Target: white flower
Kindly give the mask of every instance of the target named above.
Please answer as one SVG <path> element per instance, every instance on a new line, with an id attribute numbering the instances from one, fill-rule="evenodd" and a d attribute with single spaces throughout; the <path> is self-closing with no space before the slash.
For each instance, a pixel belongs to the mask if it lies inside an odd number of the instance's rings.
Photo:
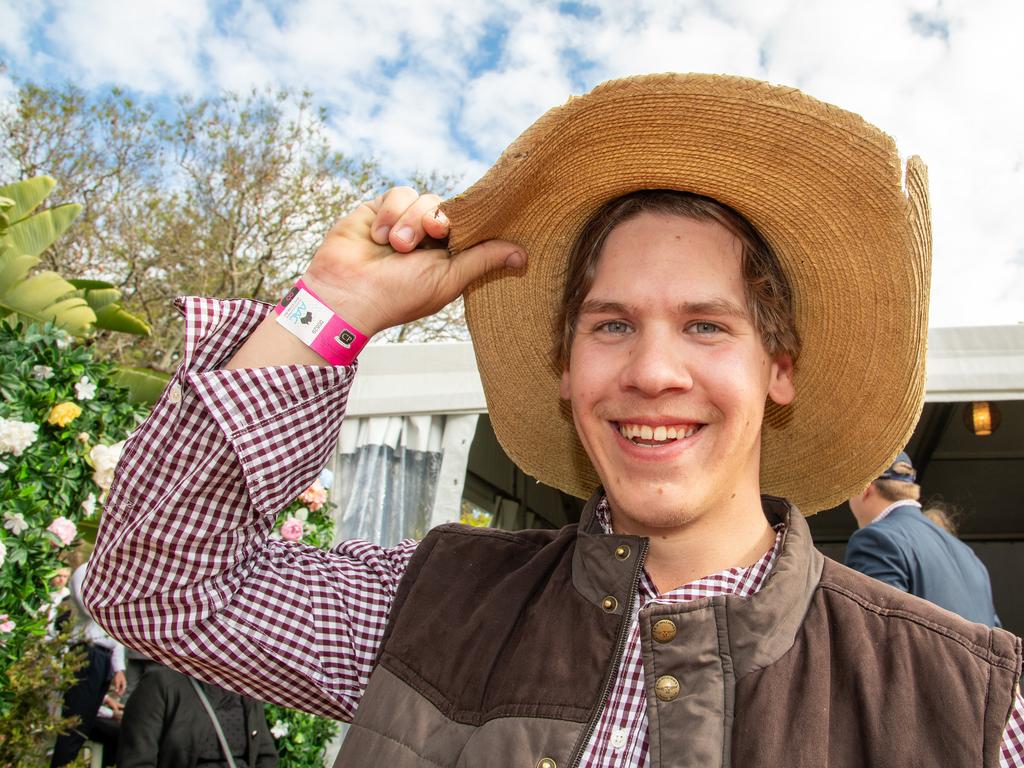
<path id="1" fill-rule="evenodd" d="M 6 548 L 3 542 L 0 540 L 0 566 L 2 566 L 5 560 L 6 556 Z"/>
<path id="2" fill-rule="evenodd" d="M 18 536 L 29 527 L 22 513 L 12 513 L 8 512 L 4 514 L 4 528 L 8 529 L 13 535 Z"/>
<path id="3" fill-rule="evenodd" d="M 89 456 L 92 461 L 94 469 L 93 480 L 105 493 L 112 483 L 114 470 L 122 452 L 125 441 L 123 440 L 113 445 L 96 445 L 90 451 Z"/>
<path id="4" fill-rule="evenodd" d="M 96 390 L 96 384 L 90 381 L 87 376 L 82 376 L 79 381 L 75 384 L 75 390 L 77 399 L 82 401 L 94 399 Z"/>
<path id="5" fill-rule="evenodd" d="M 23 422 L 13 419 L 0 418 L 0 452 L 7 452 L 12 453 L 16 456 L 20 456 L 23 451 L 34 443 L 37 439 L 39 426 L 34 423 Z"/>
<path id="6" fill-rule="evenodd" d="M 96 508 L 96 497 L 94 493 L 90 493 L 81 504 L 82 509 L 85 517 L 91 517 L 95 514 Z"/>
<path id="7" fill-rule="evenodd" d="M 288 735 L 289 731 L 289 727 L 288 724 L 278 720 L 271 729 L 272 736 L 276 739 L 280 739 Z"/>
<path id="8" fill-rule="evenodd" d="M 6 472 L 6 471 L 9 467 L 7 464 L 2 461 L 0 461 L 0 473 Z"/>
<path id="9" fill-rule="evenodd" d="M 334 475 L 333 471 L 326 468 L 322 470 L 318 479 L 324 489 L 329 489 L 333 486 Z"/>
<path id="10" fill-rule="evenodd" d="M 60 349 L 66 349 L 72 345 L 72 336 L 62 329 L 57 329 L 56 334 L 56 346 Z"/>
<path id="11" fill-rule="evenodd" d="M 35 365 L 31 370 L 31 375 L 36 379 L 41 381 L 50 379 L 53 375 L 53 370 L 51 367 L 43 365 Z"/>

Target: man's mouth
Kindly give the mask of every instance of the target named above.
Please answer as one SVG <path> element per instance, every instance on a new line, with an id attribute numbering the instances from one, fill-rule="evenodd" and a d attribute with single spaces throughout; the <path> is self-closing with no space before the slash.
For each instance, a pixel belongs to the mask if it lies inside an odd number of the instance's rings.
<path id="1" fill-rule="evenodd" d="M 648 424 L 617 422 L 617 427 L 621 436 L 638 446 L 655 447 L 662 446 L 691 437 L 705 425 L 701 424 L 688 424 L 664 425 L 653 426 Z"/>

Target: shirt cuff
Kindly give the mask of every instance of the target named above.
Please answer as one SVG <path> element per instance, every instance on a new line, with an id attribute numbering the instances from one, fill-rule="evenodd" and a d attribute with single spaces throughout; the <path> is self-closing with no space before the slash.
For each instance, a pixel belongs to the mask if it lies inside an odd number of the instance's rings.
<path id="1" fill-rule="evenodd" d="M 260 513 L 276 513 L 298 496 L 328 461 L 335 445 L 356 366 L 344 367 L 295 365 L 227 370 L 220 368 L 272 310 L 268 304 L 249 300 L 217 300 L 186 298 L 175 302 L 185 316 L 186 343 L 183 362 L 178 374 L 184 391 L 193 390 L 235 449 L 253 505 Z"/>

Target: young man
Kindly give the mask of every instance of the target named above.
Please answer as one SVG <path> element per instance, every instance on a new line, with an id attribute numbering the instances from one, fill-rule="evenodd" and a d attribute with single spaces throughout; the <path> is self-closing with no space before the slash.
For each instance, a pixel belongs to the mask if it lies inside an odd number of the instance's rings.
<path id="1" fill-rule="evenodd" d="M 994 606 L 989 575 L 984 565 L 968 546 L 924 515 L 919 501 L 921 490 L 909 455 L 901 451 L 889 468 L 848 501 L 859 527 L 848 543 L 845 560 L 847 566 L 901 590 L 928 600 L 969 620 L 992 626 L 999 626 Z"/>
<path id="2" fill-rule="evenodd" d="M 115 632 L 157 659 L 247 694 L 353 720 L 338 764 L 365 766 L 871 766 L 1020 764 L 1020 720 L 1013 701 L 1021 663 L 1020 642 L 1006 633 L 973 625 L 821 557 L 794 502 L 809 512 L 833 505 L 881 471 L 910 434 L 921 405 L 930 241 L 923 165 L 913 158 L 902 173 L 891 139 L 858 118 L 788 89 L 730 77 L 661 75 L 612 82 L 545 115 L 515 142 L 482 180 L 436 213 L 439 199 L 396 188 L 335 224 L 277 319 L 255 302 L 185 300 L 186 354 L 164 400 L 126 447 L 93 561 L 91 606 Z M 471 283 L 466 306 L 492 422 L 506 451 L 526 473 L 589 500 L 578 527 L 513 533 L 447 526 L 389 550 L 352 540 L 327 553 L 268 539 L 275 514 L 314 478 L 332 451 L 354 367 L 326 367 L 320 354 L 344 362 L 363 335 L 436 311 Z M 450 251 L 417 247 L 427 238 L 449 238 Z"/>

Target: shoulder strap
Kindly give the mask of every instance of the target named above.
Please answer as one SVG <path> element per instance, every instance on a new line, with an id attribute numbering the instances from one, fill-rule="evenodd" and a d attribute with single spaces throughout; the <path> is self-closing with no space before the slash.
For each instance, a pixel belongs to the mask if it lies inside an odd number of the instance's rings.
<path id="1" fill-rule="evenodd" d="M 207 713 L 213 726 L 222 750 L 228 764 L 229 768 L 237 768 L 230 749 L 218 719 L 212 706 L 197 680 L 189 678 L 191 684 Z"/>

